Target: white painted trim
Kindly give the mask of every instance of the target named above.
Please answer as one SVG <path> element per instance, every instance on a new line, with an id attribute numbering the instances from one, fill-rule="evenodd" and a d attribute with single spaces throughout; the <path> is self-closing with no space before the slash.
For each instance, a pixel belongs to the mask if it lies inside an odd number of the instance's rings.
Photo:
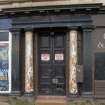
<path id="1" fill-rule="evenodd" d="M 12 51 L 12 36 L 11 32 L 10 32 L 6 30 L 0 30 L 0 32 L 8 32 L 9 38 L 9 40 L 7 41 L 0 41 L 0 43 L 8 43 L 9 44 L 8 48 L 9 47 L 8 55 L 9 59 L 9 69 L 8 74 L 9 78 L 8 76 L 9 82 L 9 90 L 7 91 L 0 91 L 0 94 L 4 93 L 4 94 L 12 92 L 11 91 L 11 75 L 12 71 L 11 73 L 12 69 L 11 65 L 12 63 L 12 55 L 11 57 Z"/>
<path id="2" fill-rule="evenodd" d="M 9 43 L 9 41 L 0 41 L 0 44 L 5 43 Z"/>
<path id="3" fill-rule="evenodd" d="M 13 33 L 9 32 L 9 92 L 11 92 L 11 89 L 12 85 L 11 87 L 12 83 L 12 78 L 11 80 L 12 76 L 11 73 L 12 75 L 12 34 Z"/>
<path id="4" fill-rule="evenodd" d="M 50 0 L 46 1 L 46 0 L 34 2 L 31 0 L 30 1 L 26 0 L 25 2 L 15 2 L 15 1 L 16 0 L 12 0 L 10 1 L 14 1 L 14 2 L 9 3 L 5 3 L 1 5 L 0 6 L 0 10 L 4 9 L 13 8 L 17 8 L 32 7 L 47 6 L 52 6 L 56 5 L 54 6 L 63 5 L 67 5 L 82 4 L 91 4 L 100 3 L 105 4 L 105 0 Z M 7 1 L 9 0 L 5 0 Z"/>
<path id="5" fill-rule="evenodd" d="M 9 30 L 0 30 L 0 32 L 9 32 Z"/>

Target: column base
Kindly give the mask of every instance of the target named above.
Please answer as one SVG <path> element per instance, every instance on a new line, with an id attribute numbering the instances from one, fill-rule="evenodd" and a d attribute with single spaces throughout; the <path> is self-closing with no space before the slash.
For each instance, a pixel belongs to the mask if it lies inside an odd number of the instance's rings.
<path id="1" fill-rule="evenodd" d="M 81 96 L 84 97 L 89 98 L 94 97 L 94 96 L 93 92 L 82 92 Z"/>
<path id="2" fill-rule="evenodd" d="M 93 98 L 94 96 L 95 95 L 91 92 L 82 92 L 80 96 L 77 92 L 77 94 L 73 94 L 69 93 L 68 97 L 77 98 L 78 97 L 89 98 Z"/>
<path id="3" fill-rule="evenodd" d="M 67 96 L 72 97 L 74 98 L 78 96 L 78 92 L 77 94 L 73 94 L 69 93 L 69 95 Z"/>
<path id="4" fill-rule="evenodd" d="M 34 92 L 26 92 L 25 91 L 24 96 L 29 97 L 35 96 Z"/>
<path id="5" fill-rule="evenodd" d="M 10 94 L 10 96 L 21 96 L 21 92 L 19 91 L 12 91 Z"/>

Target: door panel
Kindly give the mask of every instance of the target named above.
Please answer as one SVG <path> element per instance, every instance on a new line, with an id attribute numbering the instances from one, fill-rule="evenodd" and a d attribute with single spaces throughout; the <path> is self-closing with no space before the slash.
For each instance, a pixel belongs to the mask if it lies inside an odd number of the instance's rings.
<path id="1" fill-rule="evenodd" d="M 54 48 L 64 48 L 64 38 L 63 33 L 55 33 L 54 40 Z M 57 34 L 58 34 L 58 35 L 57 36 Z"/>
<path id="2" fill-rule="evenodd" d="M 105 53 L 96 53 L 95 60 L 95 80 L 105 80 Z"/>
<path id="3" fill-rule="evenodd" d="M 66 82 L 65 73 L 65 45 L 66 39 L 65 41 L 66 37 L 65 39 L 66 36 L 64 32 L 53 32 L 53 35 L 52 32 L 42 32 L 44 33 L 39 33 L 39 73 L 38 71 L 39 77 L 39 94 L 46 95 L 64 95 L 65 93 L 65 86 Z"/>

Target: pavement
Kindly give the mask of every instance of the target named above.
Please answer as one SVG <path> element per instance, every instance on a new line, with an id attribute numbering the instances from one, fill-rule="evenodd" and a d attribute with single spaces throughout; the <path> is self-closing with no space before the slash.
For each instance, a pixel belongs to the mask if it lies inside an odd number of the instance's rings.
<path id="1" fill-rule="evenodd" d="M 38 105 L 36 104 L 35 103 L 35 97 L 29 97 L 31 98 L 27 97 L 12 97 L 14 96 L 10 97 L 12 96 L 5 97 L 1 97 L 0 95 L 0 105 Z M 67 100 L 67 105 L 105 105 L 105 98 L 101 99 L 87 98 L 70 98 L 68 99 Z"/>
<path id="2" fill-rule="evenodd" d="M 27 97 L 28 98 L 24 97 L 20 97 L 10 96 L 0 96 L 0 105 L 35 105 L 34 102 L 35 104 L 35 100 L 32 100 L 35 98 L 31 98 Z"/>
<path id="3" fill-rule="evenodd" d="M 11 105 L 9 103 L 5 102 L 0 102 L 0 105 Z"/>

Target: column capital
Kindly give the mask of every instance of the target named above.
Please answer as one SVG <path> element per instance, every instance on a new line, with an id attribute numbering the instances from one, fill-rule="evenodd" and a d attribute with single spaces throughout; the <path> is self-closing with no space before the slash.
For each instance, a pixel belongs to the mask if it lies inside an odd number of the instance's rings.
<path id="1" fill-rule="evenodd" d="M 24 28 L 24 31 L 27 32 L 33 32 L 35 30 L 32 28 Z"/>
<path id="2" fill-rule="evenodd" d="M 21 30 L 21 28 L 12 28 L 8 30 L 10 30 L 10 32 L 20 32 Z"/>
<path id="3" fill-rule="evenodd" d="M 89 25 L 87 26 L 82 26 L 83 31 L 92 31 L 96 28 L 95 27 L 94 25 Z"/>
<path id="4" fill-rule="evenodd" d="M 72 26 L 67 28 L 71 30 L 69 31 L 74 30 L 78 30 L 78 26 Z"/>

